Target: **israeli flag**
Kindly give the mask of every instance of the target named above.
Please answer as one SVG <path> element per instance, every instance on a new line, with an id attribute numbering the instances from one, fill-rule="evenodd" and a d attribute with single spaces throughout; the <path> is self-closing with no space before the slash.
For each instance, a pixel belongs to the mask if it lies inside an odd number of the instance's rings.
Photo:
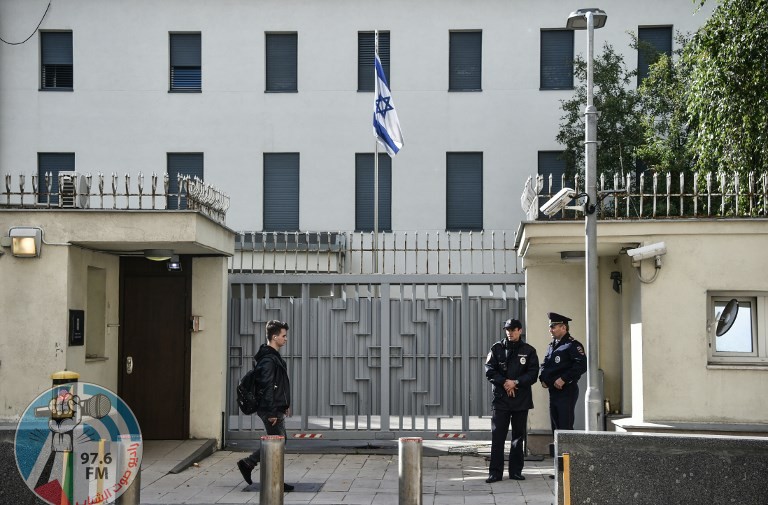
<path id="1" fill-rule="evenodd" d="M 375 84 L 375 96 L 373 120 L 373 133 L 378 142 L 382 144 L 386 149 L 390 157 L 394 157 L 403 146 L 402 134 L 398 118 L 379 56 L 375 54 L 375 71 L 376 75 Z"/>

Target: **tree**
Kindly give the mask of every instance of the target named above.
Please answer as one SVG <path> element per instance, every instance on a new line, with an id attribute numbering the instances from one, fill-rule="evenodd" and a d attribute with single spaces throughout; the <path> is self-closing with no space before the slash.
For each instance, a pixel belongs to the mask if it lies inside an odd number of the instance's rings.
<path id="1" fill-rule="evenodd" d="M 643 131 L 639 109 L 639 96 L 631 85 L 636 75 L 636 71 L 627 69 L 622 56 L 616 53 L 611 45 L 606 43 L 603 48 L 603 52 L 594 58 L 594 102 L 600 114 L 597 126 L 597 138 L 600 143 L 597 152 L 598 174 L 609 176 L 616 174 L 624 175 L 634 172 L 635 149 L 643 142 Z M 571 99 L 561 101 L 564 114 L 561 118 L 560 130 L 556 138 L 558 142 L 565 146 L 564 157 L 569 168 L 584 173 L 584 115 L 587 99 L 587 88 L 586 84 L 587 62 L 579 55 L 574 62 L 575 67 L 574 74 L 579 83 Z"/>
<path id="2" fill-rule="evenodd" d="M 704 26 L 699 29 L 683 52 L 683 63 L 691 69 L 687 85 L 686 103 L 687 113 L 694 127 L 691 131 L 690 148 L 697 169 L 708 171 L 720 170 L 744 172 L 755 171 L 768 174 L 768 65 L 765 60 L 768 53 L 768 0 L 722 0 Z"/>
<path id="3" fill-rule="evenodd" d="M 686 99 L 691 69 L 681 58 L 682 52 L 688 41 L 682 34 L 676 34 L 677 48 L 671 57 L 661 53 L 656 53 L 647 78 L 643 80 L 638 89 L 641 112 L 641 122 L 643 130 L 643 141 L 637 150 L 637 157 L 647 166 L 659 172 L 675 172 L 692 170 L 693 158 L 688 140 L 693 126 L 686 105 Z"/>

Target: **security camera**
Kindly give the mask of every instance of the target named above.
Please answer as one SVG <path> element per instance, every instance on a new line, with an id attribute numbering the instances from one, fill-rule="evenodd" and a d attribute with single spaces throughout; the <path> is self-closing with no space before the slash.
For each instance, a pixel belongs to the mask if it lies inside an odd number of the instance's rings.
<path id="1" fill-rule="evenodd" d="M 575 190 L 570 188 L 564 187 L 549 200 L 540 207 L 541 212 L 550 217 L 554 215 L 567 207 L 571 200 L 577 196 Z"/>
<path id="2" fill-rule="evenodd" d="M 627 250 L 627 254 L 635 263 L 645 259 L 658 257 L 666 254 L 667 250 L 664 242 L 660 242 L 632 249 Z"/>

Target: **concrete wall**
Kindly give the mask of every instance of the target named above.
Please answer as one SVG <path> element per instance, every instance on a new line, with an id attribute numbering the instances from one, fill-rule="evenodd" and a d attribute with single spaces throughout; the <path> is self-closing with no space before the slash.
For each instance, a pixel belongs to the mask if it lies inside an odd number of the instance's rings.
<path id="1" fill-rule="evenodd" d="M 227 349 L 227 313 L 228 288 L 226 262 L 221 258 L 194 258 L 193 263 L 192 296 L 192 314 L 204 317 L 204 327 L 202 331 L 192 333 L 191 352 L 190 417 L 190 438 L 215 438 L 221 443 L 222 415 L 225 411 L 227 367 L 226 363 Z"/>
<path id="2" fill-rule="evenodd" d="M 562 149 L 555 140 L 561 115 L 560 100 L 571 98 L 572 90 L 540 90 L 540 29 L 564 28 L 569 13 L 585 5 L 579 1 L 543 2 L 539 0 L 395 0 L 382 4 L 374 1 L 196 0 L 74 0 L 52 5 L 40 29 L 74 31 L 74 92 L 39 92 L 39 36 L 20 46 L 0 46 L 0 124 L 13 125 L 0 130 L 0 172 L 35 172 L 37 152 L 74 152 L 79 172 L 165 173 L 167 152 L 204 152 L 205 179 L 232 197 L 227 223 L 235 230 L 261 230 L 263 222 L 263 152 L 300 152 L 300 230 L 354 230 L 354 154 L 374 151 L 371 123 L 373 93 L 357 91 L 357 33 L 377 29 L 391 31 L 391 86 L 405 138 L 405 147 L 393 162 L 392 227 L 396 230 L 445 230 L 445 179 L 446 151 L 483 151 L 484 229 L 514 231 L 523 217 L 518 198 L 527 176 L 537 172 L 537 151 Z M 623 55 L 630 70 L 638 62 L 626 32 L 642 26 L 670 25 L 685 33 L 702 25 L 714 3 L 709 1 L 701 13 L 690 0 L 647 0 L 639 10 L 632 0 L 602 5 L 609 15 L 606 27 L 595 32 L 595 46 L 598 51 L 607 40 Z M 449 30 L 482 30 L 482 92 L 448 92 Z M 264 32 L 298 32 L 298 93 L 264 93 Z M 168 93 L 168 32 L 202 33 L 202 93 Z M 22 40 L 38 22 L 48 3 L 42 0 L 6 0 L 0 3 L 0 31 L 7 40 Z M 586 53 L 586 33 L 575 33 L 575 53 Z"/>
<path id="3" fill-rule="evenodd" d="M 160 244 L 180 252 L 193 255 L 192 313 L 203 317 L 204 331 L 192 333 L 190 428 L 191 437 L 220 439 L 225 397 L 227 290 L 226 256 L 233 251 L 234 237 L 231 231 L 193 212 L 133 212 L 0 210 L 0 235 L 7 235 L 7 230 L 15 226 L 40 227 L 44 232 L 40 258 L 16 258 L 4 247 L 0 259 L 0 372 L 0 421 L 12 424 L 39 393 L 51 386 L 50 373 L 66 369 L 80 373 L 80 382 L 92 382 L 118 393 L 119 359 L 118 329 L 120 300 L 119 283 L 119 256 L 154 245 L 158 237 L 168 241 Z M 85 332 L 86 346 L 70 346 L 68 337 L 69 309 L 85 311 L 86 320 L 94 310 L 104 310 L 101 335 Z M 99 269 L 103 274 L 103 286 L 97 289 L 103 300 L 89 294 L 88 269 Z M 88 339 L 104 338 L 103 351 L 96 357 L 86 355 Z"/>
<path id="4" fill-rule="evenodd" d="M 709 429 L 716 425 L 732 425 L 725 431 L 754 431 L 755 426 L 763 426 L 768 418 L 768 406 L 756 400 L 756 392 L 768 388 L 768 364 L 757 362 L 747 365 L 712 364 L 709 359 L 708 296 L 712 291 L 735 291 L 760 296 L 768 296 L 768 277 L 761 274 L 764 252 L 768 246 L 768 229 L 764 219 L 700 220 L 641 222 L 602 222 L 598 225 L 599 277 L 599 366 L 605 373 L 604 394 L 621 413 L 631 417 L 626 426 L 640 426 L 644 423 L 686 424 L 688 430 Z M 562 263 L 558 251 L 575 249 L 576 241 L 583 240 L 583 222 L 566 223 L 526 223 L 521 243 L 526 277 L 527 314 L 529 342 L 542 351 L 547 343 L 545 311 L 554 310 L 572 317 L 571 333 L 585 344 L 584 264 Z M 662 266 L 653 282 L 642 283 L 623 248 L 664 241 L 668 252 L 662 259 Z M 622 272 L 622 295 L 611 290 L 610 271 Z M 640 273 L 644 280 L 651 280 L 655 269 L 653 259 L 642 262 Z M 536 402 L 544 408 L 532 415 L 534 427 L 543 425 L 545 396 Z M 542 329 L 537 333 L 533 328 L 537 324 Z M 766 317 L 759 314 L 758 324 Z"/>
<path id="5" fill-rule="evenodd" d="M 68 280 L 69 255 L 67 247 L 44 246 L 41 258 L 14 258 L 8 249 L 2 249 L 6 254 L 0 256 L 0 366 L 0 420 L 17 420 L 26 407 L 44 390 L 51 387 L 51 373 L 65 369 L 69 365 L 67 357 L 67 337 L 69 298 Z M 31 220 L 25 220 L 9 224 L 35 226 L 41 223 Z M 5 217 L 0 211 L 0 229 L 7 229 Z"/>
<path id="6" fill-rule="evenodd" d="M 764 473 L 768 470 L 768 439 L 760 438 L 713 436 L 563 432 L 558 431 L 555 436 L 557 456 L 567 453 L 569 461 L 567 483 L 564 470 L 559 472 L 556 489 L 557 503 L 585 503 L 600 505 L 631 503 L 640 505 L 704 503 L 737 503 L 745 505 L 765 504 L 768 488 Z M 564 499 L 568 494 L 570 501 Z"/>

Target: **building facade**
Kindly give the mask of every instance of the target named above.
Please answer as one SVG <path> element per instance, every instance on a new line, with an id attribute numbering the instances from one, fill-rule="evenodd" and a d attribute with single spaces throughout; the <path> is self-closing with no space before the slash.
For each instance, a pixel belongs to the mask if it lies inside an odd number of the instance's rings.
<path id="1" fill-rule="evenodd" d="M 0 3 L 0 34 L 7 43 L 0 47 L 0 177 L 25 173 L 37 205 L 58 207 L 58 173 L 107 174 L 133 173 L 132 183 L 125 182 L 125 193 L 134 194 L 139 174 L 169 176 L 162 193 L 178 193 L 176 175 L 197 176 L 231 197 L 225 226 L 241 234 L 230 268 L 230 284 L 252 284 L 252 279 L 232 281 L 233 271 L 265 272 L 323 272 L 373 274 L 401 261 L 391 272 L 404 277 L 385 282 L 429 284 L 429 277 L 407 278 L 411 273 L 443 275 L 436 283 L 488 283 L 493 297 L 506 301 L 506 288 L 494 291 L 494 283 L 509 283 L 516 294 L 521 276 L 510 245 L 525 215 L 517 202 L 527 176 L 563 172 L 556 136 L 561 115 L 560 102 L 573 96 L 573 57 L 586 52 L 586 36 L 564 29 L 569 13 L 583 6 L 577 2 L 442 0 L 376 2 L 244 0 L 76 1 L 10 0 Z M 403 130 L 405 145 L 395 159 L 379 154 L 379 229 L 392 244 L 409 232 L 415 257 L 395 254 L 378 262 L 364 259 L 373 245 L 362 239 L 353 246 L 362 253 L 357 259 L 324 256 L 328 268 L 313 267 L 310 259 L 275 264 L 274 255 L 255 260 L 241 251 L 267 250 L 267 233 L 301 234 L 329 232 L 324 252 L 334 252 L 330 232 L 369 234 L 374 228 L 373 48 L 375 31 L 379 31 L 379 50 Z M 607 5 L 608 23 L 596 33 L 596 48 L 610 42 L 631 68 L 645 64 L 630 46 L 629 30 L 663 51 L 672 51 L 675 32 L 692 32 L 705 22 L 711 5 L 699 10 L 688 0 L 651 0 L 641 9 L 628 0 Z M 493 252 L 476 262 L 470 233 L 480 234 L 481 248 L 514 257 L 509 266 L 499 267 Z M 502 332 L 486 321 L 477 324 L 486 341 L 472 344 L 478 357 Z M 458 245 L 459 257 L 433 252 L 428 233 Z M 116 386 L 117 366 L 109 364 L 98 378 Z M 203 362 L 205 371 L 224 364 L 217 353 Z M 507 278 L 454 278 L 451 274 L 482 275 L 489 271 Z M 543 353 L 546 340 L 537 333 L 528 339 Z M 532 424 L 534 430 L 547 431 L 550 423 L 543 417 Z M 408 268 L 410 260 L 426 262 L 418 273 Z M 216 432 L 212 417 L 204 429 L 191 434 Z M 469 287 L 460 294 L 467 302 L 474 295 Z M 95 183 L 90 192 L 92 202 L 100 190 Z M 521 314 L 495 314 L 498 321 Z M 171 210 L 182 201 L 163 203 Z M 229 382 L 236 380 L 236 370 L 231 368 Z"/>
<path id="2" fill-rule="evenodd" d="M 395 159 L 382 161 L 380 230 L 515 230 L 523 215 L 517 203 L 520 186 L 529 174 L 561 170 L 561 162 L 553 153 L 562 149 L 555 140 L 561 115 L 560 101 L 573 95 L 572 57 L 586 54 L 586 35 L 564 29 L 569 13 L 583 6 L 578 2 L 441 1 L 347 2 L 170 0 L 162 3 L 83 0 L 65 3 L 22 0 L 3 2 L 0 12 L 0 31 L 5 41 L 26 43 L 0 46 L 3 70 L 0 74 L 0 174 L 72 170 L 84 173 L 186 173 L 200 176 L 232 197 L 227 226 L 235 230 L 343 231 L 372 229 L 372 187 L 373 31 L 380 30 L 380 51 L 403 129 L 405 146 Z M 639 11 L 631 1 L 607 5 L 608 24 L 596 32 L 596 49 L 610 42 L 632 69 L 640 57 L 629 45 L 629 30 L 667 52 L 672 49 L 674 32 L 693 32 L 708 15 L 686 0 L 652 1 Z"/>

